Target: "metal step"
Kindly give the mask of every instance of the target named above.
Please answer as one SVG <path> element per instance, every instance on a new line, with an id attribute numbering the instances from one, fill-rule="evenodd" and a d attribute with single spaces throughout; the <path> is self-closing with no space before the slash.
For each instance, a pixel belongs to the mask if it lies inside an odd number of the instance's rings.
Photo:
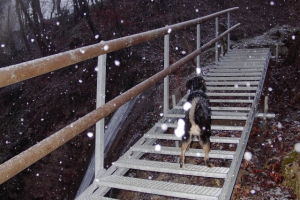
<path id="1" fill-rule="evenodd" d="M 207 94 L 206 92 L 207 96 L 214 97 L 212 96 L 223 97 L 221 96 L 226 97 L 224 96 L 229 97 L 255 97 L 256 94 L 254 93 L 212 93 L 208 92 Z M 209 88 L 208 86 L 207 88 Z"/>
<path id="2" fill-rule="evenodd" d="M 226 126 L 216 125 L 212 125 L 211 128 L 211 130 L 223 130 L 238 131 L 243 131 L 244 127 L 242 126 Z M 168 128 L 177 128 L 177 123 L 156 123 L 155 125 L 156 127 L 160 127 L 164 124 L 165 126 L 166 124 Z"/>
<path id="3" fill-rule="evenodd" d="M 234 76 L 232 77 L 237 76 L 261 76 L 261 73 L 251 72 L 253 73 L 248 72 L 250 73 L 246 73 L 240 72 L 242 73 L 208 73 L 207 76 L 211 77 L 222 76 L 220 77 L 227 76 Z"/>
<path id="4" fill-rule="evenodd" d="M 155 148 L 155 146 L 143 145 L 135 145 L 130 148 L 131 151 L 134 151 L 146 153 L 152 153 L 168 155 L 174 155 L 179 156 L 181 153 L 181 148 L 177 147 L 169 147 L 161 146 L 161 148 L 158 152 Z M 228 151 L 214 150 L 210 150 L 209 154 L 209 158 L 231 159 L 233 159 L 235 154 L 235 151 Z M 204 150 L 202 149 L 198 149 L 190 148 L 189 150 L 185 152 L 185 156 L 198 157 L 204 157 L 205 155 Z"/>
<path id="5" fill-rule="evenodd" d="M 224 111 L 250 111 L 251 108 L 249 107 L 216 107 L 212 106 L 211 109 L 213 111 L 221 110 Z M 183 107 L 181 106 L 176 106 L 172 109 L 179 109 L 183 110 Z"/>
<path id="6" fill-rule="evenodd" d="M 209 101 L 212 103 L 253 103 L 253 100 L 249 100 L 233 99 L 210 99 Z M 184 99 L 183 102 L 186 102 L 186 99 Z M 179 106 L 174 106 L 177 107 Z"/>
<path id="7" fill-rule="evenodd" d="M 222 81 L 235 80 L 250 80 L 248 81 L 253 80 L 260 80 L 260 77 L 258 76 L 254 77 L 204 77 L 205 82 L 206 81 L 211 80 L 215 81 L 216 80 Z"/>
<path id="8" fill-rule="evenodd" d="M 226 81 L 218 82 L 206 81 L 206 85 L 241 85 L 246 86 L 250 85 L 249 86 L 257 85 L 260 83 L 257 81 L 240 81 L 234 82 Z"/>
<path id="9" fill-rule="evenodd" d="M 236 116 L 230 115 L 232 116 L 224 115 L 213 115 L 212 114 L 211 119 L 221 119 L 236 120 L 247 120 L 247 117 L 245 116 Z M 185 116 L 185 114 L 165 114 L 164 116 L 168 118 L 184 118 Z"/>
<path id="10" fill-rule="evenodd" d="M 142 191 L 146 193 L 183 198 L 207 200 L 217 200 L 223 188 L 218 188 L 202 186 L 189 185 L 185 184 L 166 182 L 161 181 L 149 180 L 135 178 L 120 176 L 112 175 L 97 180 L 98 186 L 103 186 L 122 189 L 127 190 L 135 191 L 139 192 Z"/>
<path id="11" fill-rule="evenodd" d="M 78 200 L 118 200 L 116 199 L 110 198 L 101 196 L 93 195 L 89 195 L 91 196 L 86 196 L 81 198 L 75 199 Z"/>
<path id="12" fill-rule="evenodd" d="M 215 109 L 213 110 L 242 110 L 240 109 L 248 110 L 248 107 L 225 107 L 213 106 L 212 105 L 211 110 Z M 251 102 L 237 102 L 234 100 L 232 100 L 236 102 L 220 102 L 223 103 L 253 103 Z M 182 109 L 183 111 L 183 106 L 177 106 L 173 107 L 173 109 Z M 219 102 L 212 102 L 215 103 L 221 103 Z"/>
<path id="13" fill-rule="evenodd" d="M 256 91 L 257 89 L 257 87 L 244 87 L 246 86 L 242 87 L 244 86 L 240 87 L 239 86 L 237 87 L 207 87 L 207 90 L 232 90 L 230 91 L 239 90 L 237 91 L 243 90 L 247 90 Z"/>
<path id="14" fill-rule="evenodd" d="M 220 99 L 211 99 L 210 102 L 213 103 L 253 103 L 253 100 L 242 100 L 236 99 L 232 100 Z"/>
<path id="15" fill-rule="evenodd" d="M 164 134 L 152 133 L 148 133 L 144 135 L 144 138 L 150 139 L 154 139 L 169 140 L 179 141 L 182 139 L 173 134 Z M 225 137 L 211 136 L 210 139 L 211 142 L 214 143 L 225 143 L 238 144 L 240 140 L 240 138 L 234 137 Z M 192 140 L 194 141 L 198 141 L 198 139 L 196 137 Z"/>
<path id="16" fill-rule="evenodd" d="M 218 110 L 227 111 L 250 111 L 251 108 L 249 107 L 211 107 L 211 110 L 214 111 Z"/>
<path id="17" fill-rule="evenodd" d="M 262 68 L 255 68 L 251 69 L 251 68 L 244 69 L 240 68 L 234 69 L 218 68 L 214 68 L 216 69 L 211 69 L 210 72 L 214 73 L 218 73 L 223 72 L 221 73 L 236 72 L 260 72 L 264 69 Z"/>
<path id="18" fill-rule="evenodd" d="M 229 64 L 221 64 L 217 65 L 214 69 L 259 69 L 264 67 L 264 66 L 260 64 L 250 65 L 245 65 Z"/>
<path id="19" fill-rule="evenodd" d="M 239 54 L 241 55 L 236 55 L 228 57 L 222 57 L 224 58 L 219 60 L 221 60 L 221 62 L 225 60 L 234 60 L 247 62 L 258 61 L 265 61 L 267 54 L 262 55 L 256 54 L 250 55 L 252 54 Z"/>
<path id="20" fill-rule="evenodd" d="M 240 54 L 245 53 L 252 53 L 250 54 L 259 53 L 269 53 L 269 48 L 256 48 L 254 49 L 233 49 L 228 52 L 229 54 L 232 53 L 236 53 Z"/>
<path id="21" fill-rule="evenodd" d="M 226 178 L 226 175 L 229 170 L 229 168 L 225 167 L 214 167 L 210 168 L 206 166 L 187 164 L 185 164 L 185 168 L 180 168 L 180 167 L 179 163 L 161 162 L 145 160 L 133 159 L 119 159 L 119 160 L 113 163 L 111 163 L 115 166 L 120 167 L 129 168 L 146 171 L 151 171 L 165 173 L 179 174 L 182 175 L 199 176 L 217 178 Z"/>
<path id="22" fill-rule="evenodd" d="M 238 64 L 242 63 L 243 64 L 251 63 L 252 64 L 259 64 L 265 62 L 262 60 L 251 60 L 247 59 L 246 61 L 246 59 L 242 60 L 229 60 L 223 59 L 225 60 L 221 60 L 220 64 L 226 64 L 230 63 L 234 64 L 232 63 Z"/>

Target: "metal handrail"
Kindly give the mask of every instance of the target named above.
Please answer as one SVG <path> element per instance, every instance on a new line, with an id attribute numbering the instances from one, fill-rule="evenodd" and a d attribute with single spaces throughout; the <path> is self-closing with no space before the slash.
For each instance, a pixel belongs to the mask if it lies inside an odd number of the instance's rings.
<path id="1" fill-rule="evenodd" d="M 210 41 L 198 49 L 178 61 L 122 94 L 100 107 L 62 129 L 26 150 L 0 165 L 0 184 L 1 184 L 17 174 L 67 142 L 114 111 L 127 102 L 149 88 L 168 75 L 172 74 L 175 71 L 181 66 L 185 64 L 199 55 L 241 24 L 237 24 L 226 31 Z M 120 49 L 136 44 L 137 44 L 168 34 L 168 29 L 179 30 L 195 24 L 203 22 L 218 16 L 239 9 L 237 8 L 231 8 L 208 16 L 173 25 L 166 28 L 162 28 L 106 42 L 81 48 L 81 51 L 86 51 L 86 54 L 78 53 L 78 49 L 28 62 L 0 69 L 0 87 L 11 84 L 36 76 L 79 62 L 100 55 Z M 103 48 L 108 44 L 109 48 L 106 52 Z M 67 62 L 67 58 L 71 58 L 71 61 Z M 130 41 L 125 42 L 125 38 Z M 55 59 L 51 63 L 50 59 Z M 64 59 L 60 63 L 59 59 Z M 117 41 L 121 42 L 118 46 Z M 34 66 L 39 64 L 43 66 Z M 5 78 L 5 76 L 10 76 L 9 78 Z M 45 66 L 45 70 L 41 69 Z M 76 58 L 77 53 L 79 57 Z"/>
<path id="2" fill-rule="evenodd" d="M 211 19 L 219 16 L 239 9 L 238 7 L 234 7 L 199 18 L 180 23 L 157 29 L 124 37 L 91 45 L 84 47 L 49 56 L 26 62 L 2 68 L 0 68 L 0 88 L 6 86 L 41 75 L 74 64 L 105 54 L 129 47 L 135 45 L 149 41 L 163 36 L 169 33 L 169 28 L 173 31 L 181 30 L 191 26 L 205 22 Z"/>

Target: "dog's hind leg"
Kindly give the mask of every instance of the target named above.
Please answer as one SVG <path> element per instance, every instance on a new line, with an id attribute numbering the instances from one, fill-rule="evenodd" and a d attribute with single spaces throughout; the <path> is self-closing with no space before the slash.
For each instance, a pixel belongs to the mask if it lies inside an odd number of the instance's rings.
<path id="1" fill-rule="evenodd" d="M 202 146 L 205 153 L 204 161 L 206 166 L 209 167 L 213 167 L 214 165 L 209 162 L 209 157 L 210 145 L 210 141 L 209 141 L 204 144 Z"/>
<path id="2" fill-rule="evenodd" d="M 182 142 L 181 151 L 180 167 L 181 168 L 183 168 L 184 167 L 185 153 L 188 147 L 190 146 L 191 140 L 189 140 L 185 142 Z"/>

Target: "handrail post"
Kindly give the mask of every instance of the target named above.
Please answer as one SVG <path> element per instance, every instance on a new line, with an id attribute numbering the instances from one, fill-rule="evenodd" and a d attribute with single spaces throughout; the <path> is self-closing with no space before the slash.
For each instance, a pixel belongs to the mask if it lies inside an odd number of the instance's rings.
<path id="1" fill-rule="evenodd" d="M 216 42 L 215 45 L 215 63 L 217 66 L 218 60 L 218 42 Z M 215 20 L 215 30 L 216 28 L 215 36 L 218 37 L 218 17 L 216 17 Z"/>
<path id="2" fill-rule="evenodd" d="M 201 41 L 200 24 L 197 24 L 197 44 L 196 48 L 199 49 L 200 49 L 200 45 L 201 45 L 200 41 Z M 198 77 L 201 73 L 201 69 L 200 62 L 201 57 L 199 56 L 201 55 L 200 53 L 197 57 L 197 62 L 196 73 Z"/>
<path id="3" fill-rule="evenodd" d="M 227 52 L 229 52 L 230 48 L 230 33 L 228 33 L 227 38 Z M 230 27 L 230 13 L 227 13 L 227 31 Z"/>
<path id="4" fill-rule="evenodd" d="M 169 76 L 166 76 L 164 79 L 164 116 L 169 110 Z M 164 69 L 168 67 L 169 67 L 169 34 L 168 34 L 164 36 Z M 169 29 L 168 32 L 170 32 Z"/>
<path id="5" fill-rule="evenodd" d="M 105 169 L 104 168 L 104 118 L 102 119 L 96 123 L 96 129 L 95 148 L 95 177 L 99 170 Z M 106 76 L 106 60 L 107 54 L 105 54 L 98 57 L 97 84 L 97 95 L 96 108 L 98 108 L 105 104 L 105 96 Z"/>

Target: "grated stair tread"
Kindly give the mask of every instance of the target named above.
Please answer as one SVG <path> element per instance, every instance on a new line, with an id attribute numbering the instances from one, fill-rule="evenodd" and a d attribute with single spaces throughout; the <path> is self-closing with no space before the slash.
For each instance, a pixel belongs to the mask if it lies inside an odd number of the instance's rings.
<path id="1" fill-rule="evenodd" d="M 245 86 L 250 85 L 250 86 L 257 85 L 260 83 L 257 81 L 242 81 L 234 82 L 224 81 L 220 82 L 222 81 L 218 82 L 208 81 L 207 80 L 206 85 L 241 85 Z"/>
<path id="2" fill-rule="evenodd" d="M 249 91 L 247 90 L 256 91 L 257 89 L 257 87 L 207 87 L 207 90 L 227 90 L 236 91 L 245 90 Z M 230 93 L 233 95 L 235 94 Z"/>
<path id="3" fill-rule="evenodd" d="M 139 170 L 150 171 L 165 173 L 179 174 L 182 175 L 199 176 L 217 178 L 226 178 L 227 173 L 230 169 L 226 167 L 214 167 L 210 168 L 206 166 L 187 164 L 186 163 L 184 168 L 180 168 L 180 167 L 179 163 L 162 162 L 145 160 L 133 159 L 126 159 L 122 158 L 117 161 L 113 163 L 113 165 L 119 167 L 135 169 Z"/>
<path id="4" fill-rule="evenodd" d="M 214 73 L 221 73 L 219 72 L 225 73 L 240 72 L 260 72 L 264 69 L 262 68 L 257 68 L 251 69 L 253 68 L 245 69 L 240 68 L 236 69 L 232 69 L 220 68 L 214 68 L 216 69 L 212 69 L 209 71 L 213 74 Z"/>
<path id="5" fill-rule="evenodd" d="M 247 117 L 246 116 L 242 116 L 238 115 L 236 116 L 230 115 L 232 116 L 218 115 L 213 115 L 212 114 L 211 119 L 221 119 L 236 120 L 247 120 Z M 166 114 L 165 117 L 172 118 L 184 118 L 185 116 L 185 114 Z"/>
<path id="6" fill-rule="evenodd" d="M 180 141 L 181 139 L 182 138 L 178 137 L 174 134 L 165 134 L 153 133 L 149 133 L 144 135 L 145 138 L 154 139 L 160 139 L 169 140 Z M 214 143 L 229 143 L 238 144 L 240 140 L 240 138 L 234 137 L 225 137 L 211 136 L 210 139 L 211 142 Z M 199 140 L 195 137 L 193 141 L 197 141 Z"/>
<path id="7" fill-rule="evenodd" d="M 233 70 L 238 69 L 260 69 L 264 67 L 263 65 L 257 65 L 259 64 L 251 65 L 244 65 L 228 64 L 219 64 L 218 66 L 213 69 L 235 69 Z"/>
<path id="8" fill-rule="evenodd" d="M 216 81 L 217 80 L 221 81 L 236 80 L 250 80 L 248 81 L 253 80 L 260 80 L 260 76 L 253 77 L 249 76 L 242 77 L 238 76 L 240 77 L 225 77 L 217 76 L 215 77 L 209 76 L 205 77 L 204 78 L 205 81 L 210 80 Z"/>
<path id="9" fill-rule="evenodd" d="M 225 77 L 230 76 L 228 77 L 233 76 L 233 77 L 237 76 L 261 76 L 261 75 L 260 71 L 259 73 L 255 72 L 250 72 L 246 73 L 248 72 L 243 73 L 245 72 L 242 72 L 238 73 L 208 73 L 207 76 L 212 77 Z"/>
<path id="10" fill-rule="evenodd" d="M 192 185 L 176 183 L 167 182 L 152 180 L 141 179 L 121 176 L 113 175 L 98 179 L 98 185 L 106 186 L 109 187 L 122 189 L 135 191 L 139 192 L 142 191 L 148 193 L 160 195 L 170 196 L 182 198 L 196 199 L 211 200 L 217 199 L 220 194 L 222 189 L 220 188 L 201 186 Z"/>
<path id="11" fill-rule="evenodd" d="M 255 93 L 230 93 L 232 92 L 228 93 L 223 93 L 225 92 L 221 93 L 216 93 L 218 92 L 210 93 L 209 92 L 205 94 L 207 94 L 207 96 L 219 96 L 234 97 L 245 97 L 243 96 L 250 97 L 255 97 Z"/>
<path id="12" fill-rule="evenodd" d="M 242 126 L 227 126 L 223 125 L 225 126 L 221 125 L 211 125 L 211 130 L 224 130 L 239 131 L 243 131 L 244 129 L 244 127 Z M 155 125 L 156 127 L 160 127 L 164 124 L 168 126 L 166 127 L 173 128 L 177 128 L 177 122 L 173 123 L 156 123 Z"/>
<path id="13" fill-rule="evenodd" d="M 81 198 L 75 199 L 78 200 L 117 200 L 117 199 L 105 197 L 97 195 L 88 195 L 90 196 L 86 196 Z"/>
<path id="14" fill-rule="evenodd" d="M 161 148 L 158 152 L 155 148 L 155 146 L 145 145 L 135 145 L 129 149 L 132 151 L 135 151 L 147 153 L 152 153 L 168 155 L 174 155 L 179 156 L 181 153 L 181 149 L 178 147 L 171 147 L 161 146 Z M 210 158 L 232 159 L 233 159 L 234 155 L 235 155 L 235 151 L 230 151 L 214 150 L 210 150 L 209 155 Z M 204 157 L 204 150 L 202 149 L 196 149 L 190 148 L 189 150 L 185 152 L 185 156 L 200 157 Z"/>

